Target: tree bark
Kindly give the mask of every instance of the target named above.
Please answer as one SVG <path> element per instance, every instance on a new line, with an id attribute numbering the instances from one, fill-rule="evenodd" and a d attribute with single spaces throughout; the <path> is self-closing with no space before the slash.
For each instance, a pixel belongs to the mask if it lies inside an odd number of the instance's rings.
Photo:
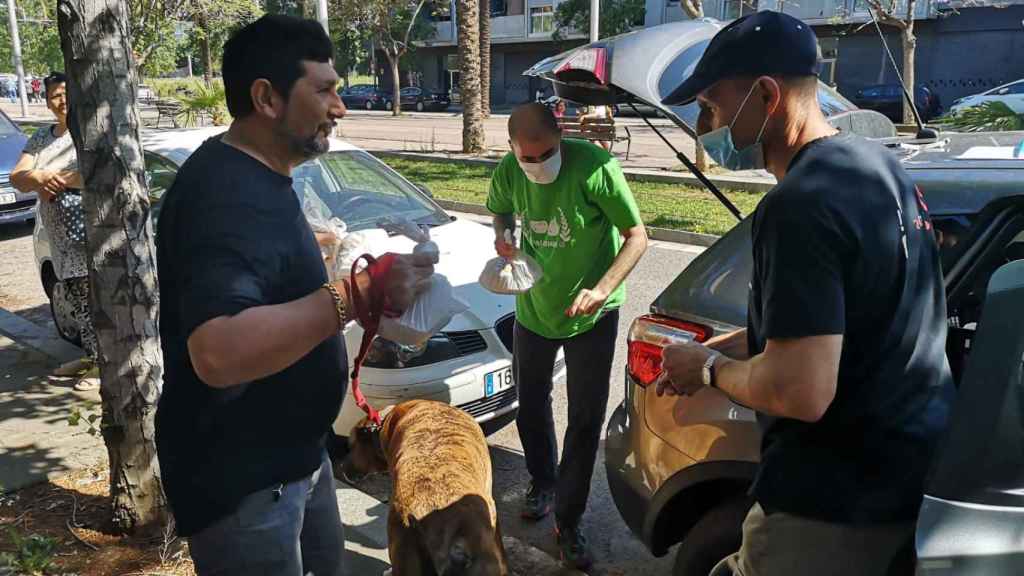
<path id="1" fill-rule="evenodd" d="M 399 66 L 401 54 L 394 55 L 389 51 L 385 51 L 390 65 L 393 82 L 392 98 L 393 108 L 392 112 L 393 116 L 401 116 L 401 105 L 400 94 L 401 86 Z"/>
<path id="2" fill-rule="evenodd" d="M 139 79 L 132 63 L 126 0 L 58 0 L 58 23 L 68 79 L 69 115 L 68 124 L 77 149 L 79 168 L 85 183 L 83 195 L 89 257 L 90 303 L 98 340 L 102 406 L 102 432 L 109 456 L 113 526 L 127 532 L 159 526 L 168 521 L 155 446 L 154 414 L 162 380 L 162 360 L 157 323 L 158 298 L 153 233 L 139 132 L 140 120 L 134 100 Z"/>
<path id="3" fill-rule="evenodd" d="M 202 12 L 198 12 L 196 18 L 196 23 L 201 32 L 200 45 L 201 43 L 201 53 L 204 65 L 203 77 L 205 85 L 209 87 L 212 85 L 212 74 L 213 60 L 210 42 L 210 31 L 207 18 Z"/>
<path id="4" fill-rule="evenodd" d="M 688 16 L 692 19 L 704 18 L 703 0 L 682 0 L 681 5 Z"/>
<path id="5" fill-rule="evenodd" d="M 705 151 L 699 141 L 695 138 L 695 156 L 694 163 L 699 170 L 706 173 L 709 167 Z"/>
<path id="6" fill-rule="evenodd" d="M 904 97 L 904 124 L 915 124 L 913 108 L 916 96 L 915 83 L 915 61 L 917 40 L 914 31 L 914 14 L 915 0 L 908 0 L 908 11 L 904 26 L 901 31 L 903 58 L 903 77 L 905 86 L 910 97 L 909 102 Z"/>
<path id="7" fill-rule="evenodd" d="M 463 111 L 463 151 L 467 153 L 481 153 L 485 147 L 485 138 L 481 114 L 480 47 L 478 0 L 458 0 L 458 43 L 460 59 L 460 89 Z"/>
<path id="8" fill-rule="evenodd" d="M 491 27 L 490 0 L 481 0 L 479 17 L 480 25 L 479 39 L 480 47 L 480 58 L 481 114 L 483 118 L 490 118 L 490 92 L 491 70 Z"/>

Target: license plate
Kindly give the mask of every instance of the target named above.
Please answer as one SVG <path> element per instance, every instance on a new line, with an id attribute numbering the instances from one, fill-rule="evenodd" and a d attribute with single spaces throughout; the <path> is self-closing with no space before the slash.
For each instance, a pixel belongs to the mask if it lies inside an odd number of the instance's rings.
<path id="1" fill-rule="evenodd" d="M 489 373 L 485 377 L 485 397 L 490 397 L 496 394 L 514 387 L 512 368 L 504 368 L 504 369 Z"/>
<path id="2" fill-rule="evenodd" d="M 14 193 L 0 193 L 0 205 L 11 204 L 15 203 L 16 197 Z"/>

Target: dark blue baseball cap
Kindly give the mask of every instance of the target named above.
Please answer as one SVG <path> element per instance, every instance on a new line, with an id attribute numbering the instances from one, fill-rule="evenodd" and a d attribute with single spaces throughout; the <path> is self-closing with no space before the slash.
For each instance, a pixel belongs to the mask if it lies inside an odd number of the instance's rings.
<path id="1" fill-rule="evenodd" d="M 820 52 L 816 36 L 810 26 L 798 19 L 782 13 L 771 11 L 761 11 L 737 19 L 718 32 L 711 41 L 691 76 L 662 100 L 663 104 L 675 106 L 690 103 L 702 92 L 721 80 L 732 77 L 773 75 L 784 76 L 818 76 L 821 68 Z"/>

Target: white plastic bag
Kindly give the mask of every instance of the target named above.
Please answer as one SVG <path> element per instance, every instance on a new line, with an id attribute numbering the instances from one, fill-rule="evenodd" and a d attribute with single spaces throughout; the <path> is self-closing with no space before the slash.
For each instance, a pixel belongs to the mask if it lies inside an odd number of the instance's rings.
<path id="1" fill-rule="evenodd" d="M 518 250 L 513 258 L 507 258 L 500 256 L 487 262 L 479 278 L 479 283 L 486 289 L 497 294 L 521 294 L 529 291 L 542 276 L 542 271 L 539 265 L 529 256 Z M 506 243 L 512 244 L 511 233 L 506 229 L 505 234 Z"/>
<path id="2" fill-rule="evenodd" d="M 430 279 L 430 287 L 417 298 L 407 310 L 398 318 L 381 318 L 377 336 L 402 345 L 416 347 L 425 344 L 428 339 L 446 326 L 455 315 L 466 311 L 470 306 L 455 296 L 453 289 L 447 278 L 439 274 L 434 274 Z"/>
<path id="3" fill-rule="evenodd" d="M 388 236 L 387 231 L 380 229 L 369 229 L 360 231 L 349 233 L 341 239 L 337 253 L 332 266 L 328 266 L 328 273 L 332 281 L 347 276 L 351 274 L 352 266 L 356 259 L 365 254 L 377 257 L 386 251 Z M 365 265 L 364 261 L 359 268 L 360 271 Z"/>

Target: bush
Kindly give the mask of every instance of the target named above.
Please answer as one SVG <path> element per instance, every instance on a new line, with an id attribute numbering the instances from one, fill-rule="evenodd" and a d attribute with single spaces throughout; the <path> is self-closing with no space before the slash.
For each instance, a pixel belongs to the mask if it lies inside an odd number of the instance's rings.
<path id="1" fill-rule="evenodd" d="M 935 122 L 946 129 L 969 132 L 1008 131 L 1024 130 L 1024 114 L 1017 114 L 1003 102 L 995 101 L 989 101 L 976 106 L 965 109 L 956 114 L 950 114 Z"/>
<path id="2" fill-rule="evenodd" d="M 227 123 L 229 116 L 227 110 L 225 91 L 223 84 L 215 82 L 210 88 L 200 83 L 191 96 L 178 98 L 183 107 L 180 118 L 183 125 L 188 127 L 201 125 L 204 117 L 209 117 L 215 125 L 223 125 Z"/>

